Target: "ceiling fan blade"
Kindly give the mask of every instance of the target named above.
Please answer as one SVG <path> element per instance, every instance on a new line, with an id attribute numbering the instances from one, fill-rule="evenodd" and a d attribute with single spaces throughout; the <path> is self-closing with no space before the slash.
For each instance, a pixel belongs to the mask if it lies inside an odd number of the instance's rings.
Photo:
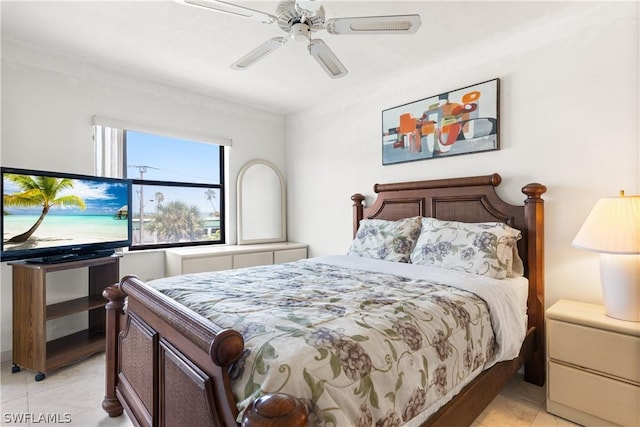
<path id="1" fill-rule="evenodd" d="M 311 54 L 331 78 L 341 78 L 349 72 L 333 52 L 321 39 L 312 39 L 308 48 Z"/>
<path id="2" fill-rule="evenodd" d="M 251 19 L 264 23 L 276 23 L 278 19 L 277 17 L 271 14 L 242 6 L 237 5 L 229 2 L 218 0 L 175 0 L 177 3 L 206 9 Z"/>
<path id="3" fill-rule="evenodd" d="M 238 70 L 243 70 L 249 67 L 272 52 L 284 45 L 287 41 L 287 37 L 276 37 L 267 41 L 256 48 L 231 65 L 231 68 Z"/>
<path id="4" fill-rule="evenodd" d="M 400 15 L 361 17 L 334 18 L 326 20 L 326 28 L 329 33 L 334 34 L 378 34 L 382 33 L 389 34 L 409 34 L 414 33 L 420 28 L 421 22 L 420 16 L 416 14 L 414 15 Z"/>

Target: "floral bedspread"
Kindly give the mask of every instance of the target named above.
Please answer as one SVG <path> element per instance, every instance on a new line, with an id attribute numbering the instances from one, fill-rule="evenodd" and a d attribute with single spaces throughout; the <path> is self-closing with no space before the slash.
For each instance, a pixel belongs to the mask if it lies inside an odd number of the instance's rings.
<path id="1" fill-rule="evenodd" d="M 153 287 L 223 327 L 239 330 L 245 339 L 246 351 L 230 372 L 234 391 L 240 412 L 262 392 L 286 392 L 304 399 L 309 407 L 311 425 L 344 426 L 396 426 L 417 421 L 416 415 L 435 403 L 443 404 L 443 397 L 483 369 L 494 357 L 497 348 L 487 304 L 476 294 L 440 283 L 303 260 L 293 263 L 173 277 L 150 282 Z"/>

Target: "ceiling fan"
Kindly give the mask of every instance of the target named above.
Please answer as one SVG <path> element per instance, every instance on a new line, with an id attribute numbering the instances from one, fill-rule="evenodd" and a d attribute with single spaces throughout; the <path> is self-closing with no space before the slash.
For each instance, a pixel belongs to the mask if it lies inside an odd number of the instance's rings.
<path id="1" fill-rule="evenodd" d="M 338 78 L 347 74 L 348 70 L 323 40 L 316 38 L 312 38 L 312 33 L 319 30 L 325 30 L 329 33 L 335 35 L 370 34 L 411 34 L 416 32 L 421 24 L 420 16 L 416 14 L 408 15 L 397 15 L 333 18 L 325 20 L 325 11 L 320 1 L 312 0 L 281 0 L 278 4 L 275 15 L 221 0 L 174 0 L 181 4 L 217 11 L 258 21 L 265 24 L 276 24 L 288 35 L 271 38 L 232 64 L 232 68 L 238 70 L 244 70 L 277 49 L 283 46 L 290 38 L 308 42 L 308 50 L 320 65 L 331 78 Z"/>

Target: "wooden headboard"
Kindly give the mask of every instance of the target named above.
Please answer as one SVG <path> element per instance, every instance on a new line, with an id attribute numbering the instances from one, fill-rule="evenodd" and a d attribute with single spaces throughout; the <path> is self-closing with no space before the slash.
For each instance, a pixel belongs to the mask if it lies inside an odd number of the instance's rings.
<path id="1" fill-rule="evenodd" d="M 523 187 L 522 191 L 526 196 L 523 205 L 518 206 L 507 203 L 498 196 L 495 189 L 503 180 L 498 173 L 492 175 L 458 178 L 373 185 L 377 197 L 369 207 L 362 205 L 365 197 L 360 193 L 352 195 L 353 205 L 353 228 L 354 238 L 362 219 L 375 219 L 395 220 L 416 216 L 434 217 L 438 219 L 467 222 L 478 222 L 501 221 L 522 232 L 523 237 L 518 243 L 519 254 L 524 263 L 525 275 L 529 280 L 528 311 L 529 328 L 536 328 L 537 355 L 534 362 L 526 366 L 525 377 L 527 381 L 537 384 L 544 383 L 544 205 L 541 195 L 546 192 L 546 186 L 536 183 L 530 183 Z"/>

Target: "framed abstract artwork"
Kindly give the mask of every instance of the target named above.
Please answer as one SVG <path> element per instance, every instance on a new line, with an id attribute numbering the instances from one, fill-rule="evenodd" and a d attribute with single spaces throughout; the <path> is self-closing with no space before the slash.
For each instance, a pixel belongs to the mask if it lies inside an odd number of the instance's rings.
<path id="1" fill-rule="evenodd" d="M 499 150 L 499 78 L 491 80 L 405 104 L 382 111 L 382 161 L 384 165 L 495 150 Z"/>

